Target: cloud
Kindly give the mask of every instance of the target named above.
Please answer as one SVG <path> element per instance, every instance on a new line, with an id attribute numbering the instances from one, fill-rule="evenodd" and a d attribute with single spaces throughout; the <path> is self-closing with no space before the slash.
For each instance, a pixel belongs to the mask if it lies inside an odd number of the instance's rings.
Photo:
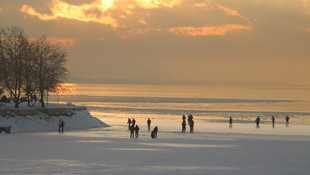
<path id="1" fill-rule="evenodd" d="M 125 39 L 133 35 L 138 35 L 145 34 L 152 31 L 159 32 L 167 31 L 192 36 L 221 35 L 225 35 L 228 31 L 237 30 L 248 30 L 252 29 L 252 22 L 247 18 L 243 16 L 236 10 L 224 6 L 217 3 L 212 0 L 198 0 L 194 2 L 191 0 L 132 0 L 128 1 L 116 0 L 94 0 L 88 3 L 76 4 L 69 3 L 64 0 L 52 0 L 48 12 L 50 13 L 41 13 L 30 5 L 23 5 L 20 11 L 44 21 L 57 20 L 63 18 L 85 22 L 90 22 L 104 24 L 111 27 L 114 31 L 119 32 L 120 38 Z M 233 23 L 229 21 L 234 21 Z"/>
<path id="2" fill-rule="evenodd" d="M 303 31 L 310 33 L 310 28 L 306 27 L 299 26 L 295 27 Z"/>
<path id="3" fill-rule="evenodd" d="M 229 25 L 213 26 L 195 27 L 180 27 L 170 28 L 169 31 L 178 34 L 180 34 L 192 36 L 202 36 L 215 35 L 219 35 L 223 36 L 224 35 L 228 32 L 234 30 L 250 30 L 253 28 L 250 26 L 239 25 L 231 24 L 227 24 Z"/>
<path id="4" fill-rule="evenodd" d="M 70 47 L 74 46 L 77 40 L 78 39 L 66 38 L 57 38 L 49 37 L 48 39 L 53 45 L 53 43 L 58 44 L 60 44 L 66 47 Z"/>
<path id="5" fill-rule="evenodd" d="M 59 18 L 65 18 L 70 19 L 87 22 L 92 22 L 106 24 L 110 25 L 114 27 L 118 27 L 118 25 L 114 19 L 108 14 L 103 13 L 107 10 L 112 7 L 113 3 L 113 1 L 105 1 L 97 0 L 90 4 L 76 5 L 65 2 L 61 0 L 52 0 L 52 7 L 50 8 L 51 14 L 42 14 L 36 11 L 35 9 L 28 5 L 23 5 L 20 11 L 28 14 L 32 16 L 35 16 L 44 21 L 55 20 Z"/>

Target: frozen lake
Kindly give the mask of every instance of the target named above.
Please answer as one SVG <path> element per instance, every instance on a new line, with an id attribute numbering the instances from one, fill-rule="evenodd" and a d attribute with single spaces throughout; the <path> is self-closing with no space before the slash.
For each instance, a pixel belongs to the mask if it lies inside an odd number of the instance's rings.
<path id="1" fill-rule="evenodd" d="M 194 133 L 181 133 L 181 125 L 178 119 L 153 119 L 152 126 L 159 125 L 158 139 L 151 139 L 146 126 L 146 118 L 137 118 L 137 124 L 141 127 L 139 139 L 130 139 L 125 118 L 105 117 L 99 118 L 112 126 L 111 127 L 86 130 L 71 131 L 60 134 L 56 132 L 27 133 L 21 134 L 1 135 L 0 139 L 3 146 L 0 150 L 0 174 L 110 174 L 114 175 L 123 174 L 144 174 L 148 175 L 163 174 L 239 174 L 277 174 L 281 175 L 298 174 L 309 174 L 310 152 L 310 127 L 306 125 L 298 125 L 290 124 L 287 128 L 286 124 L 277 124 L 274 128 L 268 123 L 263 123 L 260 128 L 256 128 L 254 123 L 235 123 L 231 129 L 227 123 L 213 123 L 202 120 L 195 120 L 196 126 Z"/>

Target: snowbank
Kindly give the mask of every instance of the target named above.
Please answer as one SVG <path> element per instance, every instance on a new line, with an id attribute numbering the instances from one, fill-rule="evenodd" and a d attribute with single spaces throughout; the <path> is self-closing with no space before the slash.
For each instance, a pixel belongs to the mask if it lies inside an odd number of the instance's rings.
<path id="1" fill-rule="evenodd" d="M 0 117 L 0 126 L 2 127 L 11 126 L 11 133 L 30 132 L 54 131 L 58 131 L 58 123 L 60 119 L 65 122 L 64 130 L 87 129 L 91 128 L 104 127 L 109 126 L 103 122 L 95 117 L 93 117 L 85 107 L 81 106 L 70 106 L 63 104 L 49 104 L 46 108 L 42 109 L 38 105 L 32 108 L 29 108 L 24 104 L 20 106 L 20 109 L 14 109 L 11 104 L 2 105 L 0 109 L 2 114 Z"/>

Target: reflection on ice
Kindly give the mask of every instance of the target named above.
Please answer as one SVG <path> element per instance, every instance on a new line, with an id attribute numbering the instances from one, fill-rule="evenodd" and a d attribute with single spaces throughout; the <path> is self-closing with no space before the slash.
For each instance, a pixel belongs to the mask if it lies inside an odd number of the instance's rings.
<path id="1" fill-rule="evenodd" d="M 187 144 L 171 143 L 141 143 L 141 144 L 145 145 L 160 146 L 165 147 L 169 147 L 186 148 L 229 148 L 235 146 L 233 145 L 224 145 L 208 144 Z"/>
<path id="2" fill-rule="evenodd" d="M 89 143 L 109 143 L 113 141 L 99 140 L 79 140 L 75 142 Z"/>
<path id="3" fill-rule="evenodd" d="M 108 148 L 112 150 L 123 151 L 158 151 L 167 150 L 165 149 L 157 149 L 143 148 Z"/>
<path id="4" fill-rule="evenodd" d="M 240 168 L 232 167 L 216 166 L 147 166 L 144 168 L 146 168 L 150 170 L 175 170 L 173 171 L 178 170 L 183 170 L 181 171 L 188 170 L 196 170 L 194 171 L 201 170 L 209 170 L 213 171 L 224 170 L 237 170 Z"/>

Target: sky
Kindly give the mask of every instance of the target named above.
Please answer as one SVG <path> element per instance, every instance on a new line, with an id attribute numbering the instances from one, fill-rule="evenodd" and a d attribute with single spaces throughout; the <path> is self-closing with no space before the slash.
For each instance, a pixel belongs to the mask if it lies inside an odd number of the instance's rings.
<path id="1" fill-rule="evenodd" d="M 61 43 L 68 53 L 68 60 L 67 67 L 70 73 L 70 78 L 66 81 L 78 83 L 172 83 L 192 84 L 201 83 L 246 83 L 300 85 L 310 86 L 310 0 L 148 0 L 17 0 L 0 0 L 0 27 L 19 26 L 31 37 L 39 37 L 44 34 L 51 39 Z"/>

